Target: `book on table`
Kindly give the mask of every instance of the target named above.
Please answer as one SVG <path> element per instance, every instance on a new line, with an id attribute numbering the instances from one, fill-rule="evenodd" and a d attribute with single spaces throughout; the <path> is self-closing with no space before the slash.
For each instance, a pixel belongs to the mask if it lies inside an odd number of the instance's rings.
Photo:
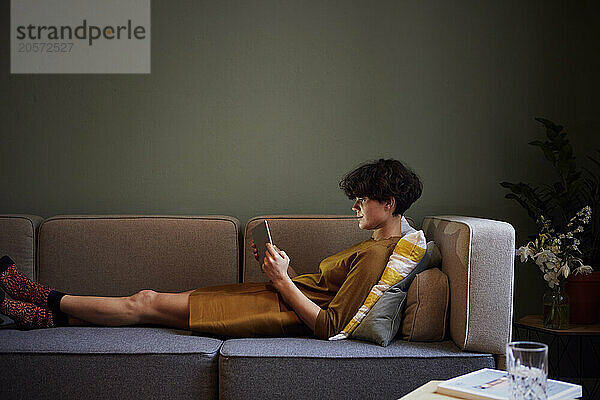
<path id="1" fill-rule="evenodd" d="M 509 398 L 508 392 L 509 388 L 508 375 L 506 371 L 485 368 L 438 383 L 437 392 L 465 399 L 480 399 L 505 400 Z M 574 399 L 582 396 L 582 386 L 570 383 L 548 379 L 547 382 L 547 388 L 548 400 L 553 400 Z"/>

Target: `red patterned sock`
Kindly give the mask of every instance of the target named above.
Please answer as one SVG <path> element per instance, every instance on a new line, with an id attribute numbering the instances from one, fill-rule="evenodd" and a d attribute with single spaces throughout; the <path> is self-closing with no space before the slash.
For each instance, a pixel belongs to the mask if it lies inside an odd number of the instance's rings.
<path id="1" fill-rule="evenodd" d="M 0 313 L 10 317 L 14 320 L 17 327 L 22 330 L 49 328 L 56 326 L 53 315 L 50 309 L 37 306 L 36 305 L 19 301 L 11 300 L 5 297 L 4 292 L 0 291 Z"/>
<path id="2" fill-rule="evenodd" d="M 47 307 L 48 296 L 52 289 L 46 286 L 36 283 L 20 272 L 11 258 L 7 256 L 3 256 L 0 260 L 0 284 L 9 295 L 15 299 L 21 300 L 42 307 Z"/>

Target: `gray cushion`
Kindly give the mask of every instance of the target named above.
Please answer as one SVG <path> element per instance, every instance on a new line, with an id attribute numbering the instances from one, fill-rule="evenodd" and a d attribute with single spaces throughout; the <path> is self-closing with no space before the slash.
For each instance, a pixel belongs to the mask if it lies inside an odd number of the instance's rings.
<path id="1" fill-rule="evenodd" d="M 221 399 L 259 398 L 264 399 L 284 398 L 289 399 L 320 399 L 343 398 L 356 399 L 373 398 L 374 394 L 383 398 L 398 398 L 432 379 L 446 379 L 484 367 L 493 368 L 495 364 L 492 354 L 461 352 L 452 341 L 432 343 L 410 343 L 396 339 L 386 348 L 370 343 L 353 340 L 332 341 L 304 338 L 263 338 L 259 339 L 237 339 L 227 340 L 220 349 L 219 368 L 219 393 Z"/>
<path id="2" fill-rule="evenodd" d="M 403 311 L 408 289 L 415 276 L 419 273 L 433 266 L 430 262 L 430 255 L 433 251 L 435 243 L 431 241 L 428 242 L 426 251 L 420 262 L 415 267 L 404 279 L 388 289 L 375 304 L 352 334 L 352 338 L 369 341 L 386 347 L 395 337 L 401 326 Z"/>
<path id="3" fill-rule="evenodd" d="M 352 334 L 351 338 L 372 342 L 384 347 L 387 346 L 396 335 L 401 325 L 403 310 L 406 299 L 407 293 L 401 289 L 396 287 L 390 287 L 375 304 Z"/>
<path id="4" fill-rule="evenodd" d="M 138 398 L 217 398 L 217 357 L 222 341 L 212 338 L 193 336 L 188 332 L 161 328 L 139 327 L 115 328 L 83 327 L 60 328 L 26 331 L 0 328 L 0 357 L 2 361 L 2 372 L 0 376 L 0 399 L 72 398 L 91 399 L 95 398 L 112 399 L 130 398 L 132 393 Z"/>

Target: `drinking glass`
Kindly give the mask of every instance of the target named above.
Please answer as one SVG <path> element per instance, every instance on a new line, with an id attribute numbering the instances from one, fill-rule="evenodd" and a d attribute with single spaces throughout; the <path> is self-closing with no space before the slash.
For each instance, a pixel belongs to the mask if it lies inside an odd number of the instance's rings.
<path id="1" fill-rule="evenodd" d="M 509 381 L 509 399 L 514 400 L 543 400 L 547 399 L 548 348 L 546 344 L 535 342 L 519 341 L 508 343 L 506 347 L 506 358 Z"/>

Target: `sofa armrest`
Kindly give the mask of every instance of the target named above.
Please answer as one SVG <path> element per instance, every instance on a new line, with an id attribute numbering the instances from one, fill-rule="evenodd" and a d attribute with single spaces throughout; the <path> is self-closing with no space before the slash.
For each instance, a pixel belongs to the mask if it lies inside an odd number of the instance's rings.
<path id="1" fill-rule="evenodd" d="M 36 258 L 36 239 L 38 228 L 43 218 L 35 215 L 13 214 L 2 214 L 0 217 L 0 257 L 6 255 L 12 258 L 22 272 L 31 279 L 37 279 Z M 13 321 L 6 316 L 0 315 L 0 325 L 9 324 Z"/>
<path id="2" fill-rule="evenodd" d="M 423 222 L 423 230 L 429 240 L 434 240 L 439 247 L 442 255 L 442 270 L 449 276 L 450 290 L 450 307 L 449 332 L 452 339 L 460 349 L 471 351 L 486 352 L 494 354 L 504 354 L 506 342 L 510 342 L 512 327 L 514 258 L 515 254 L 515 230 L 509 223 L 481 218 L 457 216 L 427 216 Z"/>

